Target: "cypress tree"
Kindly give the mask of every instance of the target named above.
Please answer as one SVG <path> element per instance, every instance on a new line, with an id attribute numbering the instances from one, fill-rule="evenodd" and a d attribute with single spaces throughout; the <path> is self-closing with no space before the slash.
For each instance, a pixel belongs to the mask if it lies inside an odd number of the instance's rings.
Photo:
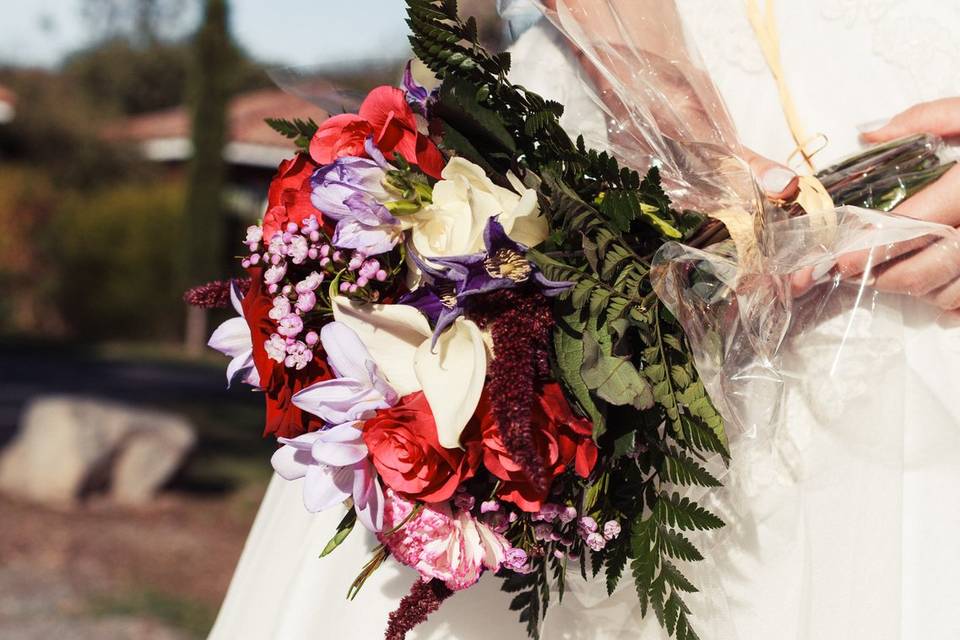
<path id="1" fill-rule="evenodd" d="M 196 284 L 221 277 L 225 259 L 224 234 L 225 225 L 223 196 L 227 169 L 222 155 L 227 139 L 227 111 L 233 83 L 232 70 L 237 59 L 237 53 L 229 33 L 227 0 L 206 0 L 203 21 L 194 39 L 194 59 L 188 87 L 192 110 L 192 136 L 193 156 L 189 164 L 184 239 L 186 281 Z M 206 327 L 205 311 L 191 307 L 188 313 L 186 338 L 188 350 L 200 351 L 205 341 Z"/>

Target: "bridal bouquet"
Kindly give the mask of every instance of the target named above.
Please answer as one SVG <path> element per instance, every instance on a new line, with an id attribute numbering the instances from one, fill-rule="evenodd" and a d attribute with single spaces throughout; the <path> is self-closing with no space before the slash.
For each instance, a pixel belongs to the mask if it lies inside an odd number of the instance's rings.
<path id="1" fill-rule="evenodd" d="M 301 151 L 280 166 L 262 223 L 247 229 L 246 280 L 207 285 L 192 298 L 229 298 L 240 315 L 218 327 L 209 344 L 233 358 L 226 375 L 262 390 L 266 400 L 266 434 L 279 439 L 273 466 L 287 480 L 303 478 L 304 504 L 310 512 L 350 505 L 324 553 L 341 544 L 358 522 L 382 542 L 349 590 L 351 596 L 387 557 L 415 568 L 422 577 L 389 620 L 388 638 L 400 638 L 452 593 L 469 587 L 488 571 L 500 577 L 533 638 L 554 589 L 562 595 L 569 567 L 588 577 L 604 571 L 610 592 L 627 573 L 639 597 L 679 639 L 694 637 L 682 595 L 695 589 L 677 563 L 702 559 L 685 532 L 720 528 L 722 520 L 675 489 L 682 485 L 719 486 L 702 461 L 708 454 L 726 455 L 723 425 L 697 376 L 682 330 L 654 294 L 649 279 L 651 255 L 667 240 L 683 239 L 697 231 L 703 217 L 673 211 L 653 169 L 645 177 L 570 139 L 558 125 L 563 106 L 508 83 L 509 55 L 490 55 L 478 44 L 476 22 L 460 18 L 451 0 L 408 0 L 414 52 L 441 82 L 431 91 L 416 82 L 408 67 L 402 87 L 374 88 L 356 113 L 336 115 L 323 122 L 271 121 L 272 126 L 295 140 Z"/>
<path id="2" fill-rule="evenodd" d="M 645 175 L 567 135 L 558 123 L 565 107 L 508 82 L 509 54 L 490 54 L 478 43 L 476 21 L 459 16 L 455 0 L 407 0 L 413 52 L 439 81 L 433 89 L 419 84 L 408 66 L 402 87 L 381 86 L 370 92 L 356 113 L 338 114 L 324 121 L 269 121 L 273 127 L 296 142 L 300 152 L 282 164 L 271 186 L 264 220 L 246 231 L 245 280 L 206 285 L 189 293 L 192 302 L 214 306 L 230 300 L 239 315 L 217 328 L 209 345 L 231 357 L 226 378 L 261 389 L 266 401 L 266 435 L 279 439 L 272 466 L 286 480 L 303 479 L 304 507 L 313 512 L 348 505 L 323 554 L 332 553 L 358 524 L 375 533 L 380 543 L 347 592 L 352 598 L 372 572 L 390 558 L 413 568 L 422 576 L 389 619 L 386 638 L 400 639 L 453 593 L 471 587 L 486 571 L 497 575 L 531 637 L 537 637 L 549 602 L 561 600 L 570 576 L 604 580 L 608 594 L 630 580 L 643 615 L 650 610 L 673 638 L 696 639 L 686 598 L 698 590 L 687 569 L 703 557 L 691 533 L 723 528 L 723 520 L 692 497 L 721 485 L 716 471 L 729 456 L 724 424 L 701 380 L 688 337 L 672 309 L 703 322 L 704 331 L 693 334 L 697 354 L 715 354 L 711 374 L 723 370 L 724 351 L 703 312 L 737 287 L 702 274 L 703 255 L 684 267 L 665 271 L 656 292 L 650 278 L 658 251 L 701 236 L 706 216 L 672 207 L 655 164 Z M 692 296 L 660 296 L 670 284 Z M 735 303 L 721 307 L 727 321 L 738 316 Z"/>

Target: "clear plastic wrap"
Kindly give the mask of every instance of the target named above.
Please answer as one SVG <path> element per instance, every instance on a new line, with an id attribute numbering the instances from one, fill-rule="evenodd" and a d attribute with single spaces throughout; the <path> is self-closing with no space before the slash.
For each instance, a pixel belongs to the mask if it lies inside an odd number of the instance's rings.
<path id="1" fill-rule="evenodd" d="M 708 561 L 689 568 L 704 589 L 690 600 L 705 640 L 844 638 L 896 639 L 943 635 L 929 613 L 949 608 L 950 592 L 920 587 L 940 572 L 922 548 L 923 522 L 938 513 L 928 487 L 959 480 L 945 465 L 956 465 L 959 411 L 952 406 L 949 379 L 960 372 L 956 323 L 932 305 L 960 286 L 960 234 L 953 228 L 887 213 L 948 170 L 941 141 L 929 136 L 900 141 L 824 170 L 818 176 L 836 204 L 859 204 L 811 211 L 764 202 L 744 162 L 734 128 L 718 93 L 690 45 L 673 3 L 665 0 L 551 0 L 540 9 L 566 35 L 587 70 L 588 87 L 608 121 L 607 150 L 640 170 L 657 163 L 674 203 L 722 219 L 734 240 L 665 245 L 655 256 L 652 276 L 657 293 L 684 326 L 708 391 L 727 421 L 733 461 L 723 472 L 726 488 L 710 497 L 712 507 L 726 515 L 727 529 L 696 539 Z M 608 600 L 601 583 L 570 581 L 563 607 L 549 616 L 543 638 L 662 638 L 665 632 L 642 618 L 628 582 Z M 593 632 L 571 636 L 572 623 Z M 943 561 L 960 571 L 960 558 Z"/>

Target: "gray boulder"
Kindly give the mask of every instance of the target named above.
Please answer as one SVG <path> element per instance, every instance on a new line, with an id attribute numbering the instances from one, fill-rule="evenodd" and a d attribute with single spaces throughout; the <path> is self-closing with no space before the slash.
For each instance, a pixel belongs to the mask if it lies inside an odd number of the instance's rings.
<path id="1" fill-rule="evenodd" d="M 35 501 L 47 503 L 67 503 L 75 501 L 91 491 L 106 489 L 115 500 L 127 503 L 142 503 L 150 500 L 178 469 L 193 446 L 196 438 L 192 425 L 182 417 L 164 412 L 138 408 L 115 402 L 79 396 L 52 395 L 33 398 L 23 413 L 18 434 L 6 449 L 0 453 L 0 491 Z"/>

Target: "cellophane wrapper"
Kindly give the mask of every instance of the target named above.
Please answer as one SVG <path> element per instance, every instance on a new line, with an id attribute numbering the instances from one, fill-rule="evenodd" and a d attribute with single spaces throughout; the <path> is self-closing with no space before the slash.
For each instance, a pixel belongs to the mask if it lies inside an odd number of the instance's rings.
<path id="1" fill-rule="evenodd" d="M 668 242 L 655 256 L 652 277 L 657 294 L 683 326 L 709 394 L 726 420 L 732 463 L 712 461 L 726 488 L 698 497 L 727 520 L 726 529 L 693 538 L 707 560 L 683 568 L 701 589 L 687 599 L 702 640 L 846 638 L 894 639 L 916 637 L 908 629 L 919 609 L 909 591 L 931 576 L 917 529 L 936 508 L 917 497 L 911 474 L 937 473 L 938 437 L 957 450 L 955 427 L 960 419 L 948 381 L 960 373 L 960 344 L 952 319 L 924 300 L 929 291 L 925 281 L 907 282 L 907 295 L 884 293 L 872 286 L 879 266 L 908 247 L 925 262 L 960 275 L 960 239 L 954 228 L 849 206 L 803 214 L 766 203 L 741 159 L 741 147 L 722 100 L 687 38 L 675 7 L 667 0 L 559 0 L 540 10 L 568 38 L 583 65 L 584 87 L 609 124 L 602 144 L 621 161 L 642 171 L 656 164 L 676 208 L 710 213 L 741 211 L 737 240 L 698 247 Z M 564 602 L 547 616 L 543 638 L 666 638 L 651 611 L 643 618 L 627 573 L 610 598 L 602 580 L 568 580 Z M 887 210 L 913 193 L 913 177 L 936 168 L 921 161 L 904 164 L 900 176 L 861 190 L 862 204 Z M 856 187 L 857 170 L 848 162 L 821 176 L 826 186 Z M 863 275 L 841 278 L 835 266 L 854 256 L 865 260 Z M 919 142 L 922 153 L 940 153 L 941 142 L 928 136 Z M 949 610 L 949 587 L 937 599 Z M 816 280 L 812 289 L 797 282 Z"/>

